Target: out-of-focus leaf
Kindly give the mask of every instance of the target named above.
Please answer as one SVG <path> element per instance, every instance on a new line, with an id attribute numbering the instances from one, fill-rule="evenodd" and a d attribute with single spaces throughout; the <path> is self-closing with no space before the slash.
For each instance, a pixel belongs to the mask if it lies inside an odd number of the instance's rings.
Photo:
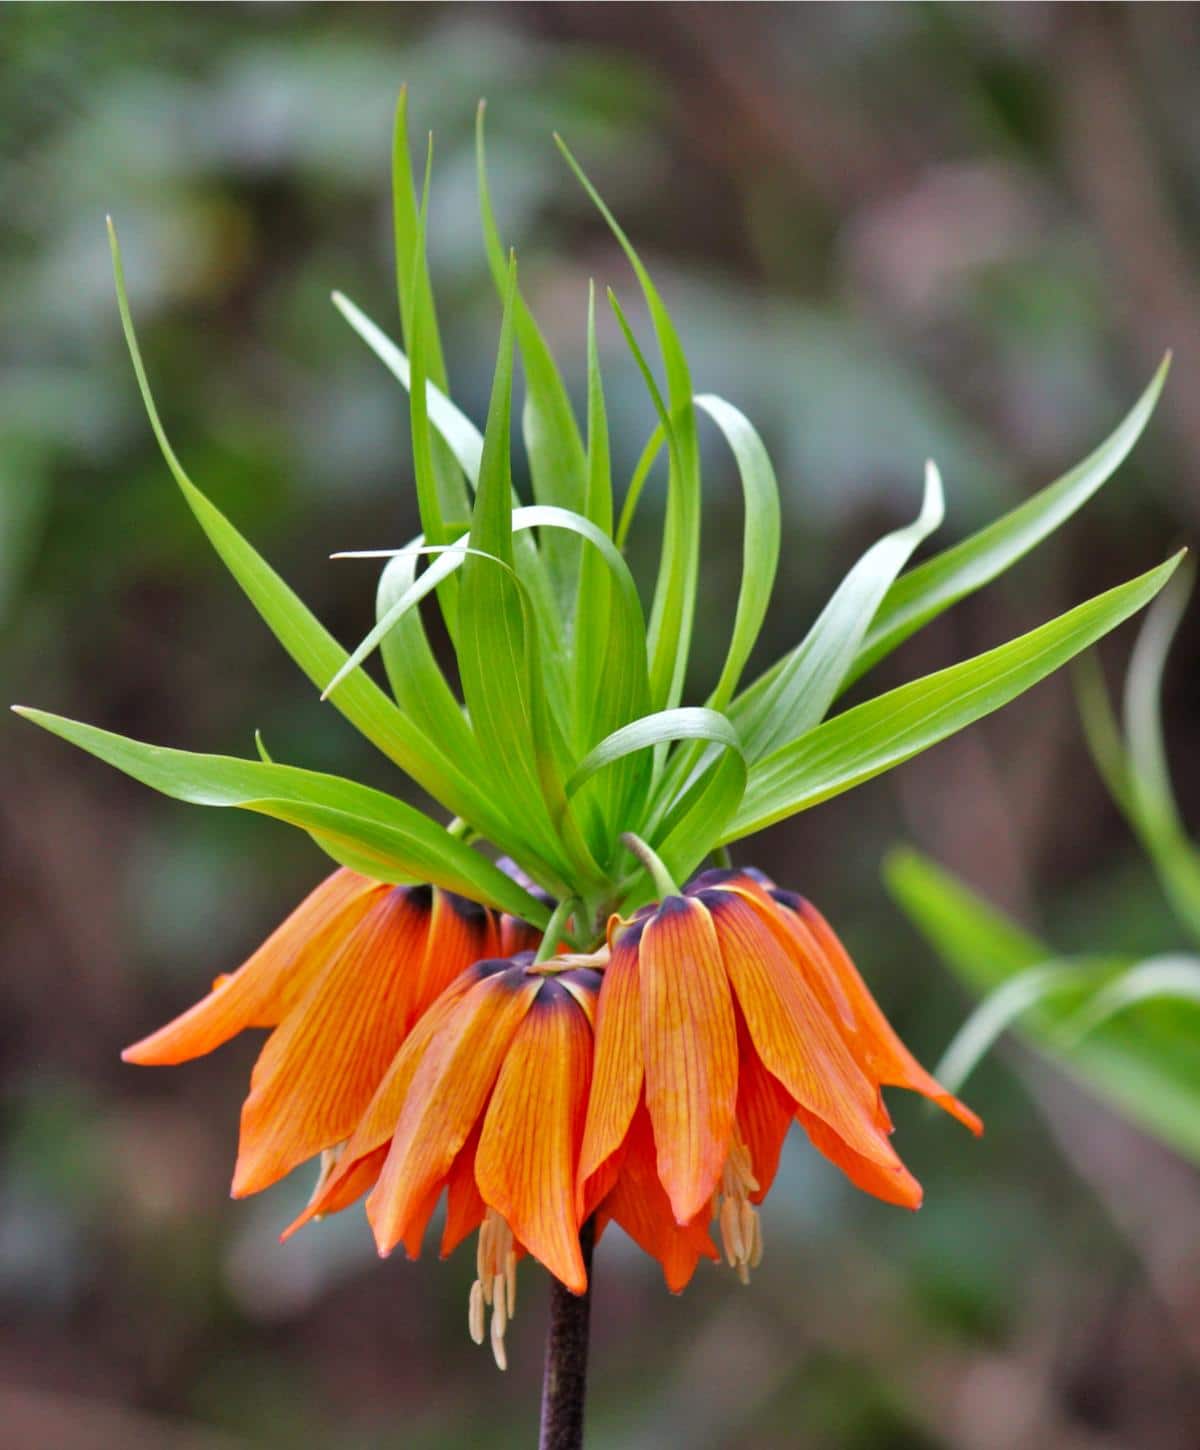
<path id="1" fill-rule="evenodd" d="M 1141 608 L 1161 589 L 1183 556 L 1177 555 L 1160 566 L 1081 605 L 1050 622 L 995 649 L 884 694 L 828 720 L 753 766 L 744 799 L 724 839 L 731 842 L 876 776 L 1008 703 Z"/>
<path id="2" fill-rule="evenodd" d="M 1069 518 L 1109 478 L 1131 450 L 1152 414 L 1171 363 L 1169 353 L 1129 414 L 1093 453 L 1055 482 L 969 538 L 926 561 L 897 580 L 884 599 L 857 656 L 843 683 L 846 687 L 935 616 L 1004 572 Z"/>
<path id="3" fill-rule="evenodd" d="M 1110 990 L 1121 1000 L 1120 982 L 1137 964 L 1098 957 L 1075 966 L 1075 991 L 1064 977 L 1061 990 L 1040 994 L 1012 1027 L 1102 1099 L 1189 1158 L 1200 1159 L 1200 1005 L 1178 1000 L 1143 1001 L 1092 1025 L 1081 1041 L 1077 1030 L 1080 1011 Z M 981 995 L 995 994 L 1038 968 L 1067 966 L 1051 949 L 990 908 L 960 882 L 917 853 L 905 850 L 892 853 L 885 864 L 885 880 L 895 901 L 969 990 Z"/>
<path id="4" fill-rule="evenodd" d="M 1085 661 L 1076 674 L 1077 697 L 1088 746 L 1105 783 L 1148 853 L 1165 892 L 1181 921 L 1200 940 L 1200 851 L 1187 836 L 1177 808 L 1167 765 L 1161 715 L 1162 678 L 1169 649 L 1191 594 L 1195 570 L 1187 563 L 1148 613 L 1134 649 L 1126 679 L 1124 703 L 1125 739 L 1121 735 L 1097 661 Z"/>
<path id="5" fill-rule="evenodd" d="M 46 712 L 18 707 L 17 713 L 171 798 L 195 804 L 247 809 L 288 822 L 309 832 L 335 859 L 382 880 L 426 880 L 543 924 L 547 918 L 546 908 L 488 860 L 414 808 L 386 794 L 337 777 L 293 767 L 155 747 Z"/>
<path id="6" fill-rule="evenodd" d="M 741 731 L 753 761 L 818 725 L 839 692 L 871 622 L 890 586 L 920 543 L 939 526 L 944 515 L 943 490 L 937 468 L 932 462 L 927 464 L 921 511 L 912 523 L 883 537 L 862 556 L 838 587 L 800 645 L 782 659 L 735 702 L 730 712 Z"/>
<path id="7" fill-rule="evenodd" d="M 1082 1009 L 1063 1026 L 1062 1033 L 1064 1047 L 1072 1048 L 1117 1015 L 1143 1003 L 1168 999 L 1182 1001 L 1200 1006 L 1200 957 L 1176 953 L 1160 955 L 1137 963 L 1123 971 L 1094 994 Z M 1196 1048 L 1200 1054 L 1200 1035 Z"/>

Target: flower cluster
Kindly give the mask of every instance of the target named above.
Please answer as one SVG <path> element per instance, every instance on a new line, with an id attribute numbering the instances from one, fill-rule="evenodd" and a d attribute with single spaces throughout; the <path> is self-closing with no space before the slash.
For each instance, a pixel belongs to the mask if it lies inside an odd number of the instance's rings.
<path id="1" fill-rule="evenodd" d="M 541 954 L 542 934 L 528 924 L 429 886 L 387 887 L 343 868 L 323 882 L 236 973 L 218 978 L 206 998 L 123 1055 L 131 1063 L 172 1065 L 208 1052 L 245 1028 L 270 1028 L 243 1111 L 233 1194 L 254 1194 L 319 1155 L 319 1179 L 309 1204 L 283 1236 L 366 1195 L 366 1213 L 381 1255 L 400 1244 L 414 1258 L 443 1196 L 442 1256 L 478 1232 L 478 1271 L 469 1306 L 470 1331 L 481 1342 L 489 1306 L 494 1356 L 505 1365 L 504 1330 L 516 1307 L 516 1262 L 528 1253 L 577 1294 L 588 1285 L 579 1231 L 594 1216 L 597 1237 L 612 1220 L 659 1262 L 671 1290 L 685 1288 L 701 1257 L 718 1258 L 713 1228 L 729 1263 L 744 1280 L 763 1254 L 759 1205 L 770 1189 L 791 1122 L 857 1186 L 887 1201 L 915 1209 L 922 1192 L 891 1146 L 883 1086 L 905 1086 L 933 1099 L 977 1133 L 979 1120 L 922 1070 L 893 1032 L 831 928 L 812 905 L 754 870 L 702 872 L 680 893 L 608 922 L 605 944 L 594 952 Z"/>
<path id="2" fill-rule="evenodd" d="M 442 1252 L 479 1233 L 469 1324 L 502 1363 L 520 1256 L 531 1255 L 576 1293 L 587 1285 L 586 1243 L 613 1221 L 659 1261 L 672 1290 L 720 1250 L 743 1279 L 763 1254 L 759 1214 L 791 1122 L 860 1189 L 912 1208 L 921 1191 L 892 1149 L 883 1086 L 909 1087 L 978 1131 L 978 1120 L 925 1073 L 893 1033 L 834 933 L 815 908 L 750 869 L 709 871 L 736 841 L 871 779 L 1006 704 L 1149 602 L 1177 564 L 1172 559 L 1005 644 L 837 712 L 838 697 L 919 628 L 1018 561 L 1096 493 L 1132 447 L 1155 406 L 1166 364 L 1110 437 L 1075 469 L 994 523 L 911 569 L 908 561 L 943 519 L 942 482 L 930 463 L 918 516 L 877 541 L 852 567 L 796 647 L 744 685 L 781 557 L 780 493 L 763 439 L 732 403 L 695 390 L 675 325 L 638 255 L 565 146 L 561 150 L 631 265 L 652 321 L 665 389 L 610 290 L 609 299 L 659 420 L 622 492 L 614 479 L 592 291 L 587 312 L 586 418 L 583 426 L 502 244 L 487 188 L 481 108 L 477 139 L 484 249 L 503 307 L 492 394 L 482 431 L 452 403 L 424 240 L 431 171 L 417 192 L 401 100 L 393 154 L 393 207 L 403 349 L 340 293 L 333 299 L 352 327 L 408 392 L 420 536 L 382 556 L 374 628 L 347 652 L 184 471 L 156 408 L 131 317 L 115 230 L 110 234 L 121 319 L 150 423 L 186 504 L 259 615 L 329 702 L 435 805 L 432 813 L 382 790 L 275 760 L 202 755 L 156 747 L 35 709 L 24 716 L 178 801 L 257 811 L 302 830 L 340 866 L 247 962 L 181 1018 L 126 1051 L 133 1063 L 175 1063 L 208 1051 L 247 1027 L 269 1030 L 243 1110 L 234 1194 L 256 1193 L 314 1157 L 322 1166 L 303 1223 L 362 1198 L 380 1251 L 416 1250 L 443 1195 Z M 745 508 L 742 567 L 721 671 L 702 704 L 684 704 L 702 589 L 701 419 L 728 445 Z M 648 613 L 624 552 L 648 485 L 666 483 L 658 567 Z M 512 475 L 512 390 L 520 354 L 531 504 L 522 504 Z M 434 653 L 418 605 L 438 609 L 454 667 Z M 363 666 L 379 649 L 387 690 Z"/>

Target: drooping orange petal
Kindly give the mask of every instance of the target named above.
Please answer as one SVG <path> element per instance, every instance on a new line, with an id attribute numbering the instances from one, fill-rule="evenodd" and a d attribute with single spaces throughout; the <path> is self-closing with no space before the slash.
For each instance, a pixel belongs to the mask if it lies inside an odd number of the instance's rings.
<path id="1" fill-rule="evenodd" d="M 728 979 L 713 924 L 705 907 L 692 898 L 668 897 L 645 925 L 640 947 L 641 1025 L 645 1066 L 645 1098 L 656 1141 L 659 1174 L 678 1223 L 689 1223 L 710 1200 L 729 1151 L 737 1088 L 736 1027 Z"/>
<path id="2" fill-rule="evenodd" d="M 376 899 L 304 997 L 269 1038 L 251 1075 L 251 1090 L 242 1110 L 240 1143 L 233 1187 L 234 1197 L 260 1191 L 315 1154 L 350 1137 L 403 1040 L 409 1016 L 413 974 L 423 958 L 431 913 L 429 888 L 395 888 Z"/>
<path id="3" fill-rule="evenodd" d="M 594 1070 L 579 1164 L 579 1189 L 581 1200 L 589 1195 L 588 1181 L 621 1145 L 642 1092 L 643 1065 L 638 954 L 641 926 L 618 928 L 612 935 L 611 956 L 600 991 L 596 1017 Z"/>
<path id="4" fill-rule="evenodd" d="M 284 1229 L 279 1240 L 284 1243 L 304 1224 L 316 1218 L 322 1218 L 347 1209 L 372 1188 L 377 1180 L 386 1156 L 386 1146 L 364 1157 L 358 1158 L 344 1171 L 340 1171 L 340 1163 L 321 1175 L 308 1204 L 299 1216 Z"/>
<path id="5" fill-rule="evenodd" d="M 890 1167 L 867 1158 L 849 1149 L 839 1135 L 817 1116 L 798 1107 L 795 1118 L 804 1128 L 814 1146 L 846 1175 L 855 1186 L 887 1202 L 914 1210 L 920 1207 L 923 1195 L 921 1186 L 899 1159 Z"/>
<path id="6" fill-rule="evenodd" d="M 350 1191 L 349 1178 L 360 1183 L 363 1172 L 370 1172 L 370 1181 L 347 1201 L 352 1201 L 376 1182 L 387 1154 L 413 1077 L 423 1058 L 426 1047 L 451 1015 L 462 996 L 482 979 L 487 970 L 481 963 L 463 973 L 419 1020 L 394 1059 L 333 1169 L 305 1209 L 289 1229 L 288 1234 L 312 1218 L 334 1211 Z"/>
<path id="7" fill-rule="evenodd" d="M 854 1025 L 843 1032 L 852 1050 L 876 1081 L 884 1085 L 907 1088 L 929 1098 L 979 1136 L 984 1128 L 978 1116 L 940 1085 L 909 1052 L 874 999 L 842 943 L 821 913 L 806 899 L 786 893 L 775 893 L 778 915 L 791 935 L 798 958 L 808 966 L 815 983 L 827 981 L 849 1003 Z"/>
<path id="8" fill-rule="evenodd" d="M 416 1018 L 468 967 L 477 961 L 506 954 L 499 951 L 499 926 L 493 913 L 486 908 L 457 894 L 437 889 L 433 894 L 432 911 L 424 956 L 412 972 L 405 1033 L 410 1030 Z"/>
<path id="9" fill-rule="evenodd" d="M 412 1254 L 412 1232 L 427 1196 L 443 1184 L 455 1158 L 486 1105 L 508 1049 L 540 983 L 515 968 L 488 975 L 461 998 L 428 1043 L 413 1074 L 385 1166 L 366 1206 L 380 1254 L 387 1254 L 402 1238 Z"/>
<path id="10" fill-rule="evenodd" d="M 526 950 L 536 951 L 542 942 L 542 931 L 523 919 L 506 914 L 501 915 L 499 922 L 499 943 L 496 956 L 510 957 Z"/>
<path id="11" fill-rule="evenodd" d="M 447 1178 L 447 1211 L 440 1248 L 440 1257 L 447 1258 L 468 1235 L 479 1227 L 485 1215 L 486 1206 L 479 1192 L 475 1176 L 475 1162 L 483 1123 L 479 1120 L 453 1162 Z"/>
<path id="12" fill-rule="evenodd" d="M 659 1176 L 651 1123 L 643 1100 L 639 1105 L 630 1126 L 624 1155 L 614 1188 L 601 1206 L 598 1227 L 611 1218 L 647 1253 L 660 1262 L 668 1288 L 676 1294 L 688 1285 L 700 1257 L 716 1261 L 719 1256 L 707 1229 L 712 1207 L 708 1204 L 692 1221 L 684 1225 L 677 1223 Z"/>
<path id="13" fill-rule="evenodd" d="M 880 1126 L 878 1091 L 863 1074 L 830 1021 L 826 1009 L 794 967 L 774 935 L 744 898 L 734 891 L 704 891 L 700 897 L 711 910 L 726 967 L 755 1048 L 764 1066 L 778 1079 L 795 1102 L 825 1121 L 858 1154 L 891 1168 L 899 1161 Z"/>
<path id="14" fill-rule="evenodd" d="M 588 1283 L 580 1248 L 575 1189 L 576 1173 L 591 1074 L 593 1040 L 588 1020 L 566 987 L 552 979 L 545 979 L 505 1058 L 485 1118 L 476 1161 L 476 1182 L 485 1203 L 506 1219 L 516 1239 L 573 1293 L 584 1293 Z"/>
<path id="15" fill-rule="evenodd" d="M 753 1045 L 743 1019 L 739 1013 L 738 1030 L 739 1052 L 739 1073 L 736 1118 L 737 1129 L 748 1151 L 758 1188 L 748 1195 L 756 1205 L 764 1200 L 775 1178 L 783 1143 L 793 1118 L 791 1099 L 781 1084 L 763 1065 Z"/>
<path id="16" fill-rule="evenodd" d="M 173 1065 L 207 1054 L 248 1027 L 274 1027 L 301 997 L 376 896 L 390 889 L 342 867 L 331 875 L 310 894 L 236 972 L 217 976 L 210 994 L 156 1032 L 123 1050 L 124 1061 L 145 1065 Z"/>

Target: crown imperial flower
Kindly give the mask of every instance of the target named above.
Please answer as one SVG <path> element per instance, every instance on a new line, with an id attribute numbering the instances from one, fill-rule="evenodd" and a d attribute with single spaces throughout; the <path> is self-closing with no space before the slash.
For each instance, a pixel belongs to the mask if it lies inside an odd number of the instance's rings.
<path id="1" fill-rule="evenodd" d="M 429 189 L 414 185 L 402 98 L 393 147 L 393 205 L 403 349 L 340 293 L 333 300 L 357 334 L 408 391 L 419 538 L 381 551 L 375 626 L 352 652 L 343 649 L 183 469 L 157 410 L 134 330 L 115 231 L 109 228 L 121 319 L 150 424 L 187 506 L 263 620 L 328 701 L 433 803 L 434 814 L 382 789 L 269 759 L 243 759 L 158 748 L 35 709 L 24 716 L 177 800 L 257 811 L 305 831 L 338 866 L 247 962 L 180 1017 L 125 1051 L 131 1063 L 182 1063 L 250 1028 L 269 1030 L 243 1111 L 234 1194 L 258 1192 L 309 1159 L 320 1163 L 313 1200 L 287 1232 L 363 1198 L 379 1251 L 417 1252 L 437 1202 L 446 1196 L 442 1252 L 479 1233 L 468 1325 L 503 1364 L 519 1257 L 536 1257 L 556 1279 L 546 1381 L 551 1445 L 578 1445 L 583 1375 L 563 1368 L 585 1339 L 591 1239 L 614 1222 L 659 1262 L 673 1290 L 718 1250 L 744 1279 L 763 1254 L 759 1214 L 792 1121 L 856 1186 L 887 1201 L 916 1208 L 921 1190 L 894 1151 L 882 1087 L 914 1089 L 978 1132 L 979 1120 L 923 1070 L 892 1031 L 833 931 L 812 906 L 750 869 L 703 871 L 757 831 L 870 780 L 1006 704 L 1145 605 L 1167 581 L 1179 556 L 988 652 L 831 714 L 843 692 L 922 626 L 1011 566 L 1087 501 L 1117 468 L 1146 424 L 1165 378 L 1165 362 L 1126 418 L 1081 465 L 991 525 L 911 569 L 908 562 L 944 517 L 941 477 L 929 463 L 917 517 L 880 539 L 853 565 L 797 646 L 745 685 L 782 550 L 779 491 L 763 439 L 729 401 L 695 391 L 675 325 L 636 251 L 564 145 L 561 150 L 633 268 L 657 339 L 665 391 L 613 293 L 608 297 L 658 419 L 618 509 L 592 293 L 588 305 L 585 427 L 506 257 L 487 188 L 482 108 L 476 133 L 485 253 L 503 305 L 494 383 L 482 432 L 452 403 L 424 243 Z M 732 456 L 745 507 L 742 566 L 721 672 L 702 705 L 683 705 L 701 588 L 701 419 L 714 426 Z M 659 564 L 648 615 L 624 551 L 658 458 L 666 460 Z M 533 505 L 517 498 L 510 460 L 515 353 L 525 364 L 524 421 Z M 455 663 L 447 672 L 430 646 L 418 605 L 437 605 Z M 363 667 L 377 648 L 388 679 L 385 691 Z"/>

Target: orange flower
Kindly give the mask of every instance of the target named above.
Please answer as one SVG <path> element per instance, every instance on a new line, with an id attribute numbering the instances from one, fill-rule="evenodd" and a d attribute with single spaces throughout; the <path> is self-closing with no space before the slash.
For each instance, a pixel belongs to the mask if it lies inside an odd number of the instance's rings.
<path id="1" fill-rule="evenodd" d="M 396 1056 L 352 1136 L 288 1235 L 307 1220 L 345 1207 L 369 1188 L 366 1210 L 381 1256 L 400 1243 L 416 1258 L 429 1220 L 444 1190 L 448 1200 L 440 1253 L 445 1257 L 477 1228 L 480 1232 L 469 1318 L 473 1338 L 482 1343 L 485 1305 L 492 1308 L 491 1339 L 498 1365 L 505 1368 L 504 1331 L 515 1306 L 515 1268 L 518 1257 L 529 1252 L 575 1294 L 586 1290 L 587 1280 L 578 1227 L 595 1208 L 596 1195 L 576 1202 L 577 1167 L 592 1070 L 594 1007 L 601 980 L 591 958 L 561 957 L 538 965 L 528 951 L 511 958 L 479 961 L 460 975 L 425 1014 Z M 599 1176 L 597 1194 L 612 1181 Z"/>
<path id="2" fill-rule="evenodd" d="M 233 1192 L 237 1197 L 264 1189 L 302 1162 L 348 1139 L 400 1046 L 423 1011 L 467 965 L 484 957 L 538 943 L 539 936 L 528 924 L 502 917 L 457 895 L 427 886 L 389 886 L 341 868 L 319 885 L 237 972 L 217 978 L 209 995 L 162 1029 L 125 1050 L 124 1060 L 142 1064 L 175 1064 L 208 1053 L 247 1027 L 273 1028 L 251 1075 L 251 1090 L 243 1108 Z"/>
<path id="3" fill-rule="evenodd" d="M 617 1175 L 602 1209 L 661 1262 L 670 1288 L 685 1285 L 704 1249 L 704 1229 L 715 1214 L 728 1260 L 744 1278 L 761 1255 L 761 1230 L 754 1209 L 772 1185 L 785 1132 L 795 1117 L 815 1146 L 861 1188 L 888 1201 L 916 1208 L 922 1192 L 887 1141 L 892 1127 L 880 1090 L 885 1085 L 906 1086 L 934 1100 L 977 1133 L 981 1122 L 922 1070 L 893 1032 L 831 928 L 807 901 L 782 892 L 758 872 L 707 872 L 694 879 L 683 893 L 609 925 L 610 958 L 598 1006 L 595 1071 L 579 1165 L 580 1203 L 592 1200 L 598 1181 Z"/>

